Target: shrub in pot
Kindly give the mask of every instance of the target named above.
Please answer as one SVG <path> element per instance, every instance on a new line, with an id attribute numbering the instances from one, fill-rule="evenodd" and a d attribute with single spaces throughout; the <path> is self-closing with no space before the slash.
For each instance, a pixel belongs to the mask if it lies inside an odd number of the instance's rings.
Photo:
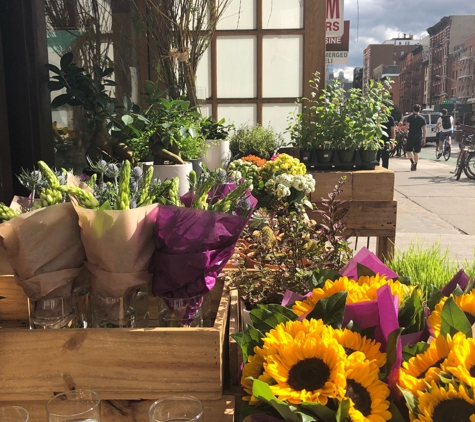
<path id="1" fill-rule="evenodd" d="M 225 125 L 225 119 L 223 119 L 216 121 L 211 117 L 207 117 L 201 120 L 201 134 L 205 140 L 207 149 L 203 155 L 203 162 L 209 170 L 213 171 L 213 170 L 226 164 L 230 159 L 230 143 L 228 138 L 229 132 L 233 127 L 233 125 Z"/>
<path id="2" fill-rule="evenodd" d="M 282 134 L 278 133 L 271 127 L 264 127 L 258 124 L 254 126 L 248 125 L 242 125 L 234 131 L 230 137 L 230 147 L 233 158 L 238 158 L 249 155 L 255 155 L 262 158 L 270 159 L 272 156 L 284 143 Z"/>

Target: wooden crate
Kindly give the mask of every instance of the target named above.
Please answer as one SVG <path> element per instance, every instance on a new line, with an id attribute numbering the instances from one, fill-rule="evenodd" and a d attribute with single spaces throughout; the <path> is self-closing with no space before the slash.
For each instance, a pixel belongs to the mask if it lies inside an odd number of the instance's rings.
<path id="1" fill-rule="evenodd" d="M 154 400 L 103 400 L 101 404 L 101 418 L 102 422 L 148 422 L 148 409 Z M 224 395 L 221 399 L 215 400 L 202 400 L 204 407 L 204 421 L 209 422 L 234 422 L 235 397 L 231 395 Z M 0 406 L 17 405 L 27 409 L 30 415 L 29 422 L 44 422 L 46 418 L 45 406 L 47 401 L 17 401 L 13 403 L 0 401 Z M 163 398 L 166 396 L 156 397 Z"/>
<path id="2" fill-rule="evenodd" d="M 329 194 L 342 176 L 346 176 L 346 181 L 341 195 L 339 195 L 339 199 L 350 201 L 392 201 L 394 194 L 394 172 L 377 165 L 374 170 L 336 171 L 324 170 L 308 172 L 314 177 L 316 183 L 315 190 L 311 195 L 311 200 L 315 202 L 320 202 L 322 197 L 327 198 Z"/>
<path id="3" fill-rule="evenodd" d="M 237 343 L 231 336 L 231 334 L 235 334 L 243 330 L 242 318 L 241 313 L 243 308 L 242 304 L 242 300 L 237 289 L 233 288 L 230 292 L 229 330 L 229 337 L 228 341 L 229 355 L 229 390 L 234 393 L 241 393 L 240 381 L 241 369 L 243 359 L 241 347 Z"/>
<path id="4" fill-rule="evenodd" d="M 28 330 L 26 299 L 21 288 L 16 285 L 12 276 L 0 276 L 0 293 L 7 298 L 0 301 L 0 374 L 0 401 L 45 400 L 51 398 L 55 393 L 71 389 L 87 388 L 96 391 L 106 400 L 119 400 L 155 399 L 165 396 L 183 393 L 205 400 L 221 399 L 223 386 L 223 355 L 230 297 L 228 289 L 220 279 L 213 290 L 212 301 L 212 313 L 215 317 L 214 325 L 209 328 L 157 328 L 135 329 L 84 329 Z"/>

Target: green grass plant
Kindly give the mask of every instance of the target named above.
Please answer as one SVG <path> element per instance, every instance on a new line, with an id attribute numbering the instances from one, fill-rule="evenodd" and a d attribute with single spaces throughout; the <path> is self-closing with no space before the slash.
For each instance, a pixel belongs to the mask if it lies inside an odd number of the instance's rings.
<path id="1" fill-rule="evenodd" d="M 455 261 L 451 261 L 449 257 L 449 249 L 441 250 L 439 241 L 432 245 L 426 245 L 417 241 L 415 244 L 411 242 L 407 251 L 396 250 L 393 256 L 385 262 L 387 266 L 399 275 L 399 277 L 410 277 L 410 283 L 419 286 L 423 294 L 423 298 L 427 298 L 431 291 L 432 285 L 440 289 L 451 280 L 456 273 L 462 268 L 472 280 L 475 276 L 475 249 L 474 252 L 474 259 L 470 261 L 466 260 L 462 262 Z"/>

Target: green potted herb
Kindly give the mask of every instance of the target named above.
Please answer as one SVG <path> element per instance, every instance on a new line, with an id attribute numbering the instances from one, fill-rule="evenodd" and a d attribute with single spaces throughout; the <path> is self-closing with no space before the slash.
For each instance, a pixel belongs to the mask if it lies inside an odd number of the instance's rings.
<path id="1" fill-rule="evenodd" d="M 254 126 L 248 125 L 242 125 L 231 134 L 230 141 L 230 146 L 231 152 L 234 158 L 238 158 L 250 155 L 255 155 L 262 158 L 270 159 L 272 156 L 284 143 L 282 134 L 278 133 L 271 127 L 264 127 L 259 124 Z"/>
<path id="2" fill-rule="evenodd" d="M 228 138 L 229 132 L 233 127 L 233 125 L 225 125 L 225 120 L 224 118 L 216 122 L 212 117 L 206 117 L 201 120 L 201 133 L 207 145 L 207 149 L 203 157 L 203 162 L 207 167 L 208 169 L 212 171 L 226 163 L 230 160 L 230 142 Z"/>

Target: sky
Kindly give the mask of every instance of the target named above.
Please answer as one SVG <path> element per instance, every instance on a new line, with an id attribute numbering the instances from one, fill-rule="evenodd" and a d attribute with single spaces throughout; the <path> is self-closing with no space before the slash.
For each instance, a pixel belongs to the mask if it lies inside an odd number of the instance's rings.
<path id="1" fill-rule="evenodd" d="M 446 1 L 438 0 L 426 1 L 404 0 L 344 0 L 344 20 L 350 20 L 350 40 L 348 65 L 334 65 L 334 76 L 338 75 L 339 71 L 343 70 L 347 79 L 353 81 L 353 67 L 363 67 L 363 51 L 369 44 L 380 44 L 387 40 L 397 37 L 403 37 L 404 33 L 413 35 L 418 41 L 427 35 L 427 29 L 439 22 L 442 17 L 453 15 L 466 15 L 475 14 L 475 0 L 454 0 Z"/>

